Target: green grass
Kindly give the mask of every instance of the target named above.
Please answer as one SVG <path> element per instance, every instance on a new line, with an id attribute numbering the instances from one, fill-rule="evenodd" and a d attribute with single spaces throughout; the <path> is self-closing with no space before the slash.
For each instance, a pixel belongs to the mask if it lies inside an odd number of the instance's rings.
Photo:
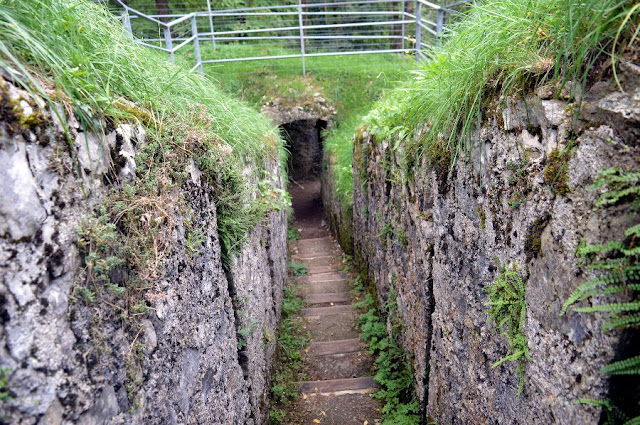
<path id="1" fill-rule="evenodd" d="M 453 154 L 452 159 L 471 151 L 471 132 L 485 119 L 486 101 L 496 95 L 504 102 L 504 96 L 525 93 L 545 82 L 558 82 L 558 92 L 569 81 L 576 83 L 574 94 L 583 90 L 587 82 L 589 69 L 603 56 L 610 57 L 613 51 L 620 52 L 637 32 L 638 7 L 633 7 L 634 1 L 613 0 L 576 2 L 569 0 L 483 0 L 475 3 L 455 28 L 456 33 L 443 45 L 428 52 L 430 59 L 407 85 L 391 94 L 368 115 L 366 122 L 375 133 L 388 137 L 388 132 L 413 136 L 416 130 L 427 128 L 421 138 L 409 137 L 407 158 L 427 151 L 434 145 L 445 144 Z"/>
<path id="2" fill-rule="evenodd" d="M 159 124 L 166 120 L 193 121 L 194 108 L 204 107 L 204 112 L 211 121 L 213 134 L 218 140 L 231 146 L 236 154 L 258 157 L 265 154 L 265 139 L 274 136 L 274 128 L 267 120 L 260 117 L 244 104 L 223 93 L 216 85 L 188 72 L 183 68 L 167 64 L 166 55 L 155 52 L 133 43 L 117 20 L 99 6 L 84 0 L 36 0 L 27 2 L 10 0 L 0 3 L 1 66 L 13 65 L 29 77 L 29 88 L 35 90 L 41 85 L 30 75 L 41 74 L 54 83 L 55 87 L 63 92 L 73 105 L 75 112 L 90 123 L 95 115 L 129 120 L 137 115 L 123 101 L 128 100 L 151 113 Z"/>

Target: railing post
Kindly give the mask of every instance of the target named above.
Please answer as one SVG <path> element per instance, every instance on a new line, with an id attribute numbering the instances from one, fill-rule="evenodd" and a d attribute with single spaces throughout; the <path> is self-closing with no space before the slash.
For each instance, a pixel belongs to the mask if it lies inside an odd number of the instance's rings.
<path id="1" fill-rule="evenodd" d="M 440 8 L 437 12 L 436 27 L 436 45 L 440 45 L 443 31 L 444 18 L 445 10 Z"/>
<path id="2" fill-rule="evenodd" d="M 212 32 L 211 38 L 213 46 L 213 49 L 216 50 L 216 43 L 214 33 L 215 33 L 212 14 L 211 4 L 210 0 L 207 0 L 207 3 L 210 28 L 211 34 Z"/>
<path id="3" fill-rule="evenodd" d="M 169 58 L 171 62 L 175 64 L 175 62 L 173 50 L 173 45 L 172 38 L 171 29 L 172 28 L 165 24 L 164 29 L 165 46 L 169 55 Z"/>
<path id="4" fill-rule="evenodd" d="M 401 0 L 401 4 L 402 12 L 400 16 L 401 22 L 402 20 L 401 31 L 401 41 L 402 55 L 404 58 L 405 52 L 405 44 L 406 26 L 404 22 L 405 18 L 406 8 L 406 0 Z"/>
<path id="5" fill-rule="evenodd" d="M 200 49 L 200 45 L 199 40 L 197 24 L 197 16 L 195 13 L 192 18 L 191 27 L 192 25 L 192 34 L 194 38 L 194 50 L 199 71 L 199 75 L 204 75 L 203 71 L 202 60 Z"/>
<path id="6" fill-rule="evenodd" d="M 123 25 L 129 34 L 129 35 L 133 37 L 133 33 L 131 23 L 131 19 L 128 11 L 126 11 L 126 13 L 122 16 L 123 24 Z"/>
<path id="7" fill-rule="evenodd" d="M 302 60 L 303 75 L 307 76 L 306 75 L 305 52 L 304 28 L 303 23 L 302 7 L 301 0 L 298 0 L 298 15 L 299 19 L 300 37 L 301 56 Z"/>
<path id="8" fill-rule="evenodd" d="M 416 6 L 416 32 L 415 51 L 416 61 L 420 61 L 421 43 L 421 24 L 422 8 L 422 4 L 418 1 L 416 1 L 417 5 Z"/>

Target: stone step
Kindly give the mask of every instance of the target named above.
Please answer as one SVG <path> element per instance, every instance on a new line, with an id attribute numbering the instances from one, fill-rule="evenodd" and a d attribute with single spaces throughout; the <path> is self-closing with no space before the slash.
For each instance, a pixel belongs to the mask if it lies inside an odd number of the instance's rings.
<path id="1" fill-rule="evenodd" d="M 304 297 L 305 302 L 308 304 L 318 304 L 341 303 L 352 302 L 352 297 L 350 293 L 346 292 L 339 292 L 337 293 L 328 293 L 310 294 Z"/>
<path id="2" fill-rule="evenodd" d="M 368 351 L 356 351 L 358 352 L 345 353 L 321 356 L 307 356 L 305 360 L 305 372 L 307 379 L 312 381 L 329 380 L 352 378 L 369 375 L 371 374 L 374 362 L 373 358 Z"/>
<path id="3" fill-rule="evenodd" d="M 300 279 L 301 280 L 308 282 L 312 284 L 314 283 L 331 281 L 338 280 L 343 280 L 348 277 L 340 272 L 326 272 L 324 273 L 320 273 L 309 275 L 302 276 Z"/>
<path id="4" fill-rule="evenodd" d="M 347 394 L 315 395 L 311 395 L 304 398 L 298 403 L 303 411 L 303 424 L 316 424 L 315 420 L 324 425 L 361 425 L 365 424 L 374 425 L 380 416 L 379 412 L 382 406 L 379 401 L 375 399 L 368 393 L 345 393 Z"/>
<path id="5" fill-rule="evenodd" d="M 337 267 L 337 265 L 327 265 L 317 266 L 307 265 L 308 273 L 310 275 L 325 273 L 339 273 L 342 271 L 341 268 Z"/>
<path id="6" fill-rule="evenodd" d="M 349 311 L 344 313 L 322 316 L 307 316 L 305 322 L 304 327 L 309 333 L 312 341 L 317 342 L 323 342 L 358 338 L 359 332 L 355 322 L 357 315 L 356 311 Z"/>
<path id="7" fill-rule="evenodd" d="M 306 238 L 302 238 L 293 243 L 295 244 L 293 245 L 300 246 L 305 245 L 328 244 L 335 244 L 334 240 L 331 237 L 327 236 L 326 237 Z"/>
<path id="8" fill-rule="evenodd" d="M 336 256 L 330 255 L 318 256 L 303 258 L 296 254 L 292 255 L 292 260 L 296 262 L 305 264 L 309 267 L 322 266 L 335 266 L 340 263 Z"/>
<path id="9" fill-rule="evenodd" d="M 379 386 L 372 376 L 365 376 L 364 377 L 337 379 L 332 380 L 310 381 L 301 382 L 297 383 L 298 390 L 304 394 L 315 394 L 326 395 L 336 393 L 371 393 L 380 387 Z"/>
<path id="10" fill-rule="evenodd" d="M 300 292 L 304 295 L 316 294 L 348 292 L 353 288 L 350 281 L 346 279 L 340 279 L 342 280 L 337 280 L 321 282 L 317 282 L 312 284 L 299 282 L 301 286 Z"/>
<path id="11" fill-rule="evenodd" d="M 337 340 L 326 342 L 313 342 L 309 348 L 309 354 L 313 356 L 323 356 L 339 354 L 343 354 L 361 351 L 366 349 L 366 345 L 358 338 L 352 338 L 354 339 Z"/>
<path id="12" fill-rule="evenodd" d="M 308 317 L 316 317 L 337 315 L 341 315 L 345 313 L 349 313 L 353 312 L 352 305 L 340 305 L 325 307 L 316 307 L 306 308 L 302 310 L 303 316 Z M 345 320 L 349 320 L 348 318 Z"/>
<path id="13" fill-rule="evenodd" d="M 331 255 L 339 257 L 341 253 L 340 249 L 337 245 L 333 244 L 320 244 L 314 245 L 310 244 L 308 245 L 294 246 L 295 254 L 300 257 L 307 258 L 321 256 Z"/>

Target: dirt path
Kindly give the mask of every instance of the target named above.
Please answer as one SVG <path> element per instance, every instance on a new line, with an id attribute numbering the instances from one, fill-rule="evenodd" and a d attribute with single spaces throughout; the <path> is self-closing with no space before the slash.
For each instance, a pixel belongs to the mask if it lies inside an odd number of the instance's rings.
<path id="1" fill-rule="evenodd" d="M 352 281 L 341 270 L 341 249 L 326 227 L 320 196 L 320 183 L 316 181 L 290 187 L 296 219 L 295 226 L 300 230 L 301 238 L 293 244 L 292 260 L 307 265 L 309 274 L 298 279 L 307 305 L 303 312 L 307 329 L 311 336 L 311 343 L 308 348 L 305 367 L 307 381 L 298 383 L 301 396 L 296 405 L 302 419 L 302 424 L 330 424 L 334 425 L 365 424 L 373 425 L 379 417 L 380 404 L 370 395 L 378 388 L 371 374 L 374 362 L 360 338 L 356 321 L 357 313 L 351 308 L 354 298 L 352 291 Z"/>

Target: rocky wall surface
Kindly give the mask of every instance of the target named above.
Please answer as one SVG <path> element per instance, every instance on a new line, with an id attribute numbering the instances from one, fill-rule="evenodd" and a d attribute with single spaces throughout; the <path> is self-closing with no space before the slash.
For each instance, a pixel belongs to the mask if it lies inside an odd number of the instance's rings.
<path id="1" fill-rule="evenodd" d="M 506 107 L 489 106 L 483 126 L 473 135 L 474 145 L 469 157 L 460 157 L 453 168 L 448 167 L 448 157 L 429 161 L 426 155 L 407 173 L 402 144 L 394 151 L 394 141 L 378 140 L 366 132 L 357 137 L 354 155 L 354 233 L 356 261 L 374 283 L 379 304 L 384 305 L 394 290 L 400 319 L 404 325 L 403 344 L 415 369 L 415 385 L 425 419 L 432 418 L 440 424 L 589 424 L 598 422 L 601 409 L 575 402 L 581 398 L 605 399 L 608 394 L 608 380 L 597 371 L 611 361 L 620 342 L 621 333 L 602 333 L 603 316 L 570 312 L 560 317 L 561 306 L 574 289 L 588 278 L 574 253 L 582 237 L 593 243 L 621 235 L 629 225 L 629 207 L 593 211 L 599 192 L 587 188 L 600 170 L 613 167 L 637 170 L 640 148 L 637 144 L 640 121 L 640 71 L 632 64 L 621 65 L 623 94 L 612 81 L 597 82 L 585 95 L 577 124 L 572 125 L 577 103 L 568 97 L 552 98 L 548 86 L 522 100 L 510 99 Z M 507 354 L 509 344 L 488 320 L 486 287 L 494 282 L 502 266 L 513 266 L 526 278 L 526 315 L 524 330 L 532 360 L 526 362 L 523 394 L 517 398 L 518 379 L 514 363 L 506 362 L 497 367 L 491 366 Z M 568 159 L 566 188 L 545 177 L 545 168 L 552 166 L 552 157 L 569 145 L 572 149 Z"/>
<path id="2" fill-rule="evenodd" d="M 69 135 L 44 103 L 17 88 L 12 82 L 0 79 L 2 96 L 0 128 L 0 361 L 7 377 L 0 384 L 9 397 L 0 402 L 0 422 L 16 424 L 263 424 L 266 420 L 270 372 L 275 346 L 274 336 L 279 318 L 283 283 L 286 276 L 286 218 L 284 210 L 270 213 L 267 222 L 254 229 L 226 274 L 222 265 L 213 188 L 203 180 L 193 162 L 187 171 L 191 177 L 170 196 L 169 203 L 181 197 L 190 207 L 189 216 L 176 207 L 169 217 L 152 218 L 171 222 L 164 241 L 170 248 L 144 296 L 148 308 L 136 333 L 132 333 L 127 321 L 92 302 L 84 302 L 80 279 L 82 262 L 78 246 L 78 228 L 104 199 L 107 191 L 135 178 L 137 148 L 146 138 L 144 128 L 126 124 L 101 135 L 85 132 L 73 117 L 69 117 Z M 279 163 L 273 161 L 270 171 L 275 187 L 282 188 Z M 196 251 L 188 234 L 193 227 L 203 231 Z M 130 368 L 131 351 L 136 351 L 141 368 Z M 118 164 L 118 180 L 108 180 L 114 163 Z"/>

